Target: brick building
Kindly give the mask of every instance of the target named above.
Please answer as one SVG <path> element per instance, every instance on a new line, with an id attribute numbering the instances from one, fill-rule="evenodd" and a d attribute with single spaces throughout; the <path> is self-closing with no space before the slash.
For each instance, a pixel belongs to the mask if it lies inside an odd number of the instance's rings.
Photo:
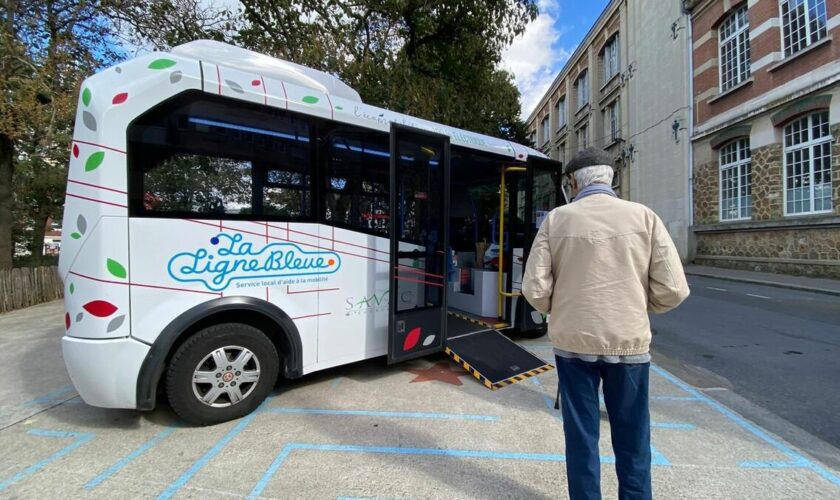
<path id="1" fill-rule="evenodd" d="M 683 2 L 691 18 L 694 124 L 692 133 L 695 262 L 720 266 L 840 278 L 840 80 L 840 0 L 698 0 Z"/>
<path id="2" fill-rule="evenodd" d="M 613 155 L 617 168 L 613 187 L 623 198 L 644 203 L 658 213 L 667 226 L 683 259 L 690 257 L 690 205 L 689 160 L 690 84 L 688 19 L 679 0 L 611 0 L 541 99 L 527 120 L 534 145 L 553 158 L 565 163 L 580 149 L 591 146 L 602 148 Z"/>

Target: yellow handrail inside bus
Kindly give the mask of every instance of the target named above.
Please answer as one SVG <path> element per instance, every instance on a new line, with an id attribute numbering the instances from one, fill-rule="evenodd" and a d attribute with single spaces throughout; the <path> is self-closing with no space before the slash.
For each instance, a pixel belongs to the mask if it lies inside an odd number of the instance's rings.
<path id="1" fill-rule="evenodd" d="M 499 248 L 498 269 L 498 305 L 497 316 L 503 319 L 504 297 L 517 297 L 522 295 L 520 293 L 508 292 L 504 290 L 503 275 L 504 235 L 504 222 L 506 186 L 506 174 L 509 172 L 523 172 L 528 170 L 524 167 L 511 166 L 502 168 L 501 176 L 500 191 L 499 237 L 498 244 Z"/>

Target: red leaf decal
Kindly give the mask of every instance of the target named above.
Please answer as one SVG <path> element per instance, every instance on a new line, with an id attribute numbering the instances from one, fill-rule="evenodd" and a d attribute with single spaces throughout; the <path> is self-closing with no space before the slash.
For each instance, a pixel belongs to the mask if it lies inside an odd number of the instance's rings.
<path id="1" fill-rule="evenodd" d="M 421 332 L 421 327 L 417 327 L 412 329 L 405 338 L 403 348 L 404 351 L 407 351 L 411 349 L 416 346 L 419 340 Z"/>
<path id="2" fill-rule="evenodd" d="M 71 323 L 71 319 L 69 313 L 69 312 L 65 314 L 65 325 L 67 330 L 69 330 Z"/>
<path id="3" fill-rule="evenodd" d="M 86 303 L 83 307 L 86 311 L 93 315 L 97 317 L 106 317 L 111 315 L 115 313 L 118 308 L 114 305 L 109 302 L 101 300 L 97 300 Z"/>
<path id="4" fill-rule="evenodd" d="M 114 96 L 112 100 L 112 104 L 120 104 L 124 103 L 127 99 L 128 97 L 128 93 L 123 92 L 118 94 Z"/>
<path id="5" fill-rule="evenodd" d="M 256 80 L 252 80 L 251 84 L 256 87 L 261 85 L 261 82 L 262 81 L 254 79 Z"/>
<path id="6" fill-rule="evenodd" d="M 74 144 L 72 149 L 72 153 L 74 157 L 78 158 L 79 154 L 79 149 L 77 145 L 75 144 Z"/>

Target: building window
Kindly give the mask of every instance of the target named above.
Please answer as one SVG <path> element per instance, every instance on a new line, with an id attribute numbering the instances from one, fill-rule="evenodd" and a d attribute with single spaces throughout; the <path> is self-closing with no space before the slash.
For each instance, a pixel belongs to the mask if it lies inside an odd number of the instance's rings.
<path id="1" fill-rule="evenodd" d="M 588 74 L 584 70 L 579 76 L 576 82 L 577 92 L 577 101 L 578 109 L 580 109 L 589 102 Z"/>
<path id="2" fill-rule="evenodd" d="M 750 74 L 750 54 L 749 27 L 747 15 L 747 6 L 743 5 L 723 22 L 719 30 L 720 89 L 722 93 L 747 79 Z"/>
<path id="3" fill-rule="evenodd" d="M 561 162 L 565 162 L 566 143 L 564 142 L 563 142 L 558 145 L 557 150 L 557 160 Z"/>
<path id="4" fill-rule="evenodd" d="M 549 117 L 546 115 L 541 122 L 541 143 L 544 143 L 548 141 L 550 136 L 550 124 Z"/>
<path id="5" fill-rule="evenodd" d="M 558 100 L 555 107 L 555 111 L 557 118 L 557 132 L 566 124 L 566 106 L 565 97 Z"/>
<path id="6" fill-rule="evenodd" d="M 604 71 L 604 83 L 606 83 L 612 79 L 619 71 L 619 38 L 617 34 L 609 40 L 605 46 L 603 55 Z"/>
<path id="7" fill-rule="evenodd" d="M 588 126 L 584 125 L 578 129 L 577 134 L 577 142 L 578 150 L 582 150 L 588 147 L 589 138 L 588 131 Z"/>
<path id="8" fill-rule="evenodd" d="M 721 220 L 734 220 L 752 218 L 751 173 L 751 156 L 749 138 L 735 140 L 727 144 L 720 149 L 720 197 L 721 203 L 720 216 Z"/>
<path id="9" fill-rule="evenodd" d="M 831 190 L 831 137 L 829 129 L 829 111 L 822 111 L 805 116 L 786 125 L 784 129 L 785 200 L 785 215 L 809 213 L 828 212 L 832 209 Z"/>
<path id="10" fill-rule="evenodd" d="M 614 142 L 619 139 L 621 134 L 620 125 L 620 111 L 619 100 L 617 99 L 608 105 L 604 112 L 604 119 L 606 136 L 609 140 L 609 142 Z"/>
<path id="11" fill-rule="evenodd" d="M 827 18 L 825 0 L 781 0 L 781 9 L 783 44 L 786 56 L 794 54 L 827 36 Z"/>

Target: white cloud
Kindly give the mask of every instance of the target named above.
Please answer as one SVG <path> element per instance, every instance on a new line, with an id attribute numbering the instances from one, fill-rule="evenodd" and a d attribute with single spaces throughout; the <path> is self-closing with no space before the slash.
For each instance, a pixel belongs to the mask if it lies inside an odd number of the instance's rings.
<path id="1" fill-rule="evenodd" d="M 503 54 L 502 67 L 512 72 L 521 94 L 522 118 L 526 119 L 549 87 L 557 73 L 573 52 L 574 48 L 568 49 L 556 46 L 564 32 L 556 23 L 560 13 L 560 8 L 557 0 L 540 0 L 538 3 L 540 10 L 539 16 L 527 26 L 525 31 Z"/>

